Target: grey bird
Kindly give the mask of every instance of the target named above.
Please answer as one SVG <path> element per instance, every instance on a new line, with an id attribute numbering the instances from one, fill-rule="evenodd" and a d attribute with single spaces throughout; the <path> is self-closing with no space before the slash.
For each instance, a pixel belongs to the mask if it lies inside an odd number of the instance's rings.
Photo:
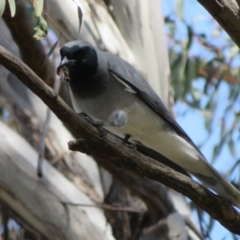
<path id="1" fill-rule="evenodd" d="M 71 99 L 73 107 L 76 113 L 83 113 L 90 117 L 95 123 L 99 123 L 106 129 L 124 140 L 136 145 L 141 152 L 154 158 L 182 173 L 186 175 L 190 174 L 196 177 L 203 185 L 229 201 L 236 206 L 240 206 L 240 192 L 213 168 L 190 138 L 173 118 L 159 97 L 139 72 L 132 66 L 124 60 L 115 55 L 101 51 L 85 41 L 76 40 L 66 44 L 60 49 L 61 61 L 60 65 L 57 70 L 58 75 L 62 70 L 65 74 L 65 79 L 68 84 Z"/>

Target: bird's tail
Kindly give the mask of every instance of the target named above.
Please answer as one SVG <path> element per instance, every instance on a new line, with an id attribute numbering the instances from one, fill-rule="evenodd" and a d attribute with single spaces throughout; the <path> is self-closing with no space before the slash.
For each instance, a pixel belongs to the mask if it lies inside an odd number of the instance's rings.
<path id="1" fill-rule="evenodd" d="M 204 174 L 198 174 L 194 173 L 194 174 L 203 184 L 205 186 L 209 188 L 215 192 L 219 195 L 228 200 L 235 206 L 239 208 L 240 208 L 240 191 L 234 186 L 230 183 L 213 168 L 208 162 L 203 162 L 207 165 L 206 166 Z"/>

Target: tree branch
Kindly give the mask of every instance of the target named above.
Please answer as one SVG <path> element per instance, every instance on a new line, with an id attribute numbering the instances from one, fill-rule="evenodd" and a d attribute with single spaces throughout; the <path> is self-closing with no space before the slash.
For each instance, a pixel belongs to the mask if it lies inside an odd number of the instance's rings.
<path id="1" fill-rule="evenodd" d="M 158 181 L 175 190 L 185 195 L 207 212 L 229 230 L 234 233 L 240 235 L 240 215 L 234 207 L 229 202 L 207 190 L 189 178 L 150 158 L 143 155 L 133 148 L 128 147 L 123 145 L 121 140 L 109 133 L 104 139 L 99 139 L 99 132 L 89 123 L 84 119 L 75 114 L 71 108 L 48 86 L 30 69 L 24 63 L 2 47 L 0 47 L 0 63 L 19 78 L 23 83 L 42 99 L 42 100 L 56 115 L 60 119 L 71 129 L 75 136 L 81 138 L 74 142 L 69 142 L 69 149 L 86 153 L 93 156 L 103 167 L 106 165 L 118 166 L 119 170 L 124 169 L 135 173 L 140 176 L 149 178 L 153 180 Z"/>
<path id="2" fill-rule="evenodd" d="M 13 38 L 17 44 L 19 48 L 23 61 L 39 76 L 49 85 L 52 85 L 54 81 L 54 70 L 53 66 L 48 59 L 46 59 L 47 56 L 45 52 L 42 44 L 37 39 L 33 38 L 34 33 L 34 24 L 36 24 L 36 20 L 34 21 L 35 18 L 28 13 L 30 12 L 26 6 L 26 2 L 22 0 L 16 1 L 16 6 L 17 10 L 15 16 L 12 18 L 9 10 L 8 3 L 5 12 L 4 10 L 3 18 L 6 24 L 11 32 Z"/>
<path id="3" fill-rule="evenodd" d="M 237 44 L 238 47 L 240 47 L 240 26 L 239 9 L 240 11 L 239 5 L 239 1 L 233 0 L 198 0 L 199 3 L 210 13 L 223 28 L 229 35 L 233 41 Z"/>

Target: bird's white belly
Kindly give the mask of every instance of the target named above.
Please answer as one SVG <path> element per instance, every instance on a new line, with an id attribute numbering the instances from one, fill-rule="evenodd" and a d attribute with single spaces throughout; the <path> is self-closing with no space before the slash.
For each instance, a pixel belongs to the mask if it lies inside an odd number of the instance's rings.
<path id="1" fill-rule="evenodd" d="M 162 119 L 151 109 L 140 100 L 133 94 L 130 95 L 134 98 L 129 102 L 133 103 L 120 110 L 125 112 L 127 116 L 127 124 L 123 127 L 110 126 L 106 126 L 105 129 L 122 138 L 127 134 L 131 136 L 129 141 L 133 143 L 140 142 L 145 146 L 158 152 L 182 167 L 191 172 L 196 172 L 199 164 L 192 164 L 192 160 L 198 161 L 200 156 L 196 149 L 184 139 L 176 134 L 175 132 L 170 129 L 166 129 L 166 126 Z M 77 113 L 82 112 L 82 109 L 79 108 L 79 104 L 75 100 L 71 91 L 70 92 L 74 109 Z M 94 103 L 90 101 L 85 103 L 91 107 Z M 100 107 L 96 107 L 98 110 L 104 104 L 100 101 L 99 102 Z M 96 120 L 106 120 L 98 117 Z M 86 109 L 90 109 L 90 107 L 86 107 Z M 95 117 L 90 114 L 90 117 Z M 100 111 L 104 111 L 104 107 L 103 109 Z"/>
<path id="2" fill-rule="evenodd" d="M 136 102 L 134 104 L 127 108 L 123 109 L 127 116 L 127 125 L 123 127 L 106 127 L 106 129 L 120 137 L 124 137 L 127 134 L 131 135 L 131 141 L 136 140 L 134 141 L 139 141 L 143 139 L 150 134 L 151 134 L 157 127 L 159 131 L 161 128 L 161 119 L 156 115 L 151 113 L 151 114 L 147 113 L 152 110 L 151 109 L 143 107 Z"/>
<path id="3" fill-rule="evenodd" d="M 118 136 L 122 138 L 127 134 L 131 135 L 129 141 L 133 143 L 137 142 L 141 142 L 143 145 L 160 153 L 164 156 L 181 166 L 187 170 L 192 171 L 196 171 L 195 165 L 197 169 L 197 164 L 192 164 L 192 160 L 199 161 L 199 154 L 193 146 L 191 145 L 184 139 L 171 130 L 166 128 L 162 119 L 154 112 L 150 108 L 144 104 L 139 104 L 136 102 L 130 107 L 123 110 L 126 111 L 128 118 L 126 127 L 106 127 L 107 130 Z"/>

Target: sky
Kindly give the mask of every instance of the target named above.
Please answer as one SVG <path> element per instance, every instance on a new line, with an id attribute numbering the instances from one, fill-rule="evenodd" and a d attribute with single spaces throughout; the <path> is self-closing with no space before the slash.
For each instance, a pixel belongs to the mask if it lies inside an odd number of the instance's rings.
<path id="1" fill-rule="evenodd" d="M 225 44 L 217 38 L 211 38 L 218 24 L 211 20 L 209 13 L 195 0 L 162 0 L 162 9 L 164 16 L 175 14 L 179 17 L 178 26 L 178 37 L 186 36 L 186 28 L 181 25 L 181 14 L 183 14 L 187 23 L 193 26 L 195 32 L 200 33 L 204 32 L 209 40 L 210 38 L 213 43 L 219 46 Z M 204 126 L 204 119 L 199 111 L 190 109 L 185 103 L 178 102 L 175 107 L 176 115 L 178 122 L 197 145 L 200 145 L 204 142 L 206 142 L 201 149 L 206 158 L 210 160 L 212 156 L 212 152 L 214 143 L 218 142 L 220 125 L 216 127 L 214 132 L 208 140 L 207 137 L 207 132 Z M 231 156 L 227 147 L 224 147 L 216 161 L 214 163 L 215 168 L 224 172 L 229 165 L 234 164 L 235 159 Z M 233 239 L 232 235 L 216 221 L 211 234 L 212 239 L 223 239 L 227 240 Z M 192 54 L 202 54 L 206 59 L 211 57 L 208 52 L 201 51 L 198 46 L 196 46 L 190 50 Z M 219 96 L 223 96 L 227 94 L 227 88 L 223 83 L 219 90 Z M 199 81 L 196 83 L 198 88 L 203 88 L 203 81 Z M 219 107 L 216 112 L 219 116 L 223 114 L 222 110 L 223 108 Z M 184 6 L 182 11 L 181 5 L 184 1 Z M 188 110 L 186 114 L 180 114 L 186 110 Z M 221 39 L 227 38 L 226 33 Z M 240 156 L 240 152 L 236 153 Z M 223 101 L 221 104 L 225 104 Z M 239 177 L 239 175 L 235 177 Z"/>

